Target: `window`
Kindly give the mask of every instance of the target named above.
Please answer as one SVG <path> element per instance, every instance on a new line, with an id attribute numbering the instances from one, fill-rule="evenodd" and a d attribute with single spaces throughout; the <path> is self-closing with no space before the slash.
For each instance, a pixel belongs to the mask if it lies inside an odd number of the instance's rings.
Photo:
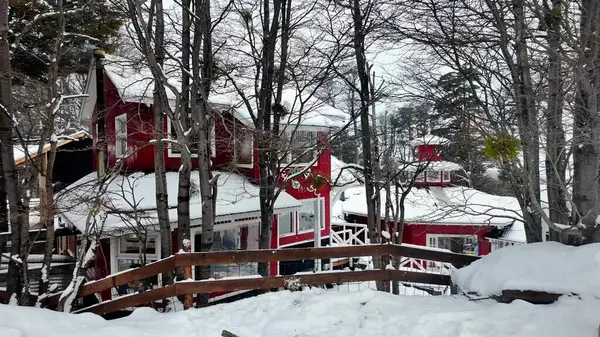
<path id="1" fill-rule="evenodd" d="M 258 249 L 259 233 L 259 225 L 253 225 L 220 230 L 215 231 L 213 235 L 213 242 L 212 251 L 245 250 L 254 250 Z M 249 263 L 211 265 L 211 276 L 215 279 L 221 279 L 227 277 L 234 277 L 258 275 L 258 263 L 253 262 Z M 194 250 L 199 251 L 201 239 L 201 233 L 194 235 Z M 196 269 L 196 278 L 199 279 L 199 269 Z"/>
<path id="2" fill-rule="evenodd" d="M 443 171 L 443 181 L 446 182 L 450 182 L 451 180 L 451 176 L 449 171 Z"/>
<path id="3" fill-rule="evenodd" d="M 144 258 L 146 264 L 156 261 L 160 259 L 159 239 L 158 234 L 150 234 L 146 236 L 145 244 L 141 241 L 139 236 L 135 234 L 129 234 L 116 239 L 111 240 L 111 244 L 113 244 L 115 253 L 112 262 L 112 273 L 115 273 L 142 266 L 144 263 Z M 118 287 L 117 293 L 123 294 L 143 289 L 149 289 L 159 284 L 159 276 L 154 276 L 143 280 L 134 282 Z"/>
<path id="4" fill-rule="evenodd" d="M 115 117 L 115 153 L 117 157 L 121 157 L 127 155 L 127 117 L 126 113 Z"/>
<path id="5" fill-rule="evenodd" d="M 279 234 L 281 235 L 285 235 L 293 233 L 295 233 L 295 228 L 293 220 L 294 218 L 294 214 L 292 213 L 286 213 L 278 215 L 278 222 Z"/>
<path id="6" fill-rule="evenodd" d="M 287 164 L 307 164 L 313 161 L 317 154 L 317 132 L 313 131 L 296 130 L 290 140 L 289 133 L 286 141 L 282 144 L 285 154 L 281 157 L 281 162 Z"/>
<path id="7" fill-rule="evenodd" d="M 316 218 L 315 213 L 316 208 L 315 201 L 318 199 L 309 199 L 305 200 L 301 200 L 302 204 L 300 211 L 298 213 L 298 231 L 303 232 L 311 230 L 314 230 Z M 324 199 L 320 197 L 319 213 L 320 211 L 320 226 L 322 230 L 325 225 L 325 213 Z"/>
<path id="8" fill-rule="evenodd" d="M 252 164 L 254 151 L 253 144 L 253 132 L 251 129 L 244 127 L 237 127 L 235 130 L 236 133 L 234 141 L 234 153 L 235 163 L 238 165 L 245 165 Z"/>
<path id="9" fill-rule="evenodd" d="M 425 173 L 421 172 L 416 176 L 415 181 L 416 182 L 423 182 L 424 180 L 424 174 Z"/>
<path id="10" fill-rule="evenodd" d="M 440 182 L 440 171 L 427 171 L 426 176 L 427 181 L 430 182 Z"/>
<path id="11" fill-rule="evenodd" d="M 447 249 L 455 253 L 469 254 L 474 255 L 479 255 L 479 245 L 476 236 L 466 235 L 427 235 L 430 246 L 433 247 L 443 249 Z"/>
<path id="12" fill-rule="evenodd" d="M 193 157 L 197 157 L 198 153 L 199 139 L 197 134 L 192 134 L 194 135 L 189 135 L 190 140 L 188 146 L 190 150 Z M 215 129 L 214 124 L 210 127 L 209 139 L 211 146 L 211 157 L 214 157 L 216 152 L 215 135 Z M 171 157 L 180 157 L 181 153 L 181 148 L 177 144 L 169 143 L 169 151 L 168 155 Z M 171 120 L 168 118 L 169 138 L 172 139 L 177 139 L 175 128 Z M 191 124 L 191 113 L 188 116 L 188 120 Z"/>

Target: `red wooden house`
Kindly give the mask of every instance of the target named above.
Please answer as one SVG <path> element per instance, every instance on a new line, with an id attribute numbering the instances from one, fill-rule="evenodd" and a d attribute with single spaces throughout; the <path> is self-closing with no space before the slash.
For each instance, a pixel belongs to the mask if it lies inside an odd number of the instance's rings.
<path id="1" fill-rule="evenodd" d="M 431 135 L 427 135 L 412 142 L 416 156 L 415 162 L 403 167 L 410 175 L 421 171 L 416 178 L 414 186 L 405 201 L 405 224 L 402 236 L 402 243 L 446 249 L 456 252 L 480 255 L 488 254 L 492 248 L 488 236 L 498 237 L 498 232 L 507 232 L 514 224 L 519 224 L 521 211 L 517 198 L 492 195 L 471 188 L 453 185 L 451 172 L 463 169 L 460 165 L 443 160 L 443 146 L 448 140 Z M 335 227 L 347 225 L 366 224 L 367 212 L 363 186 L 345 190 L 343 200 L 339 200 L 334 207 L 333 222 Z M 394 232 L 394 228 L 385 228 L 385 210 L 381 208 L 382 230 Z M 383 190 L 382 204 L 386 194 Z M 397 202 L 392 195 L 392 203 Z"/>
<path id="2" fill-rule="evenodd" d="M 148 70 L 121 66 L 108 60 L 104 66 L 102 78 L 98 78 L 93 64 L 86 89 L 89 96 L 82 108 L 81 117 L 91 128 L 95 146 L 97 139 L 97 98 L 101 95 L 105 109 L 104 117 L 108 168 L 122 167 L 121 173 L 109 181 L 100 213 L 91 198 L 97 187 L 97 173 L 92 173 L 70 186 L 70 193 L 58 198 L 60 223 L 79 228 L 81 232 L 90 231 L 90 223 L 101 223 L 101 240 L 94 268 L 90 269 L 90 278 L 95 279 L 127 269 L 140 263 L 140 237 L 146 236 L 145 255 L 146 263 L 165 257 L 160 255 L 160 243 L 155 206 L 154 157 L 154 123 L 152 109 L 152 80 Z M 294 129 L 292 144 L 303 144 L 302 151 L 292 148 L 282 152 L 282 163 L 291 163 L 280 168 L 284 178 L 301 170 L 307 171 L 281 185 L 283 190 L 274 206 L 275 211 L 271 248 L 328 245 L 330 230 L 330 185 L 314 183 L 322 178 L 329 180 L 331 160 L 328 141 L 332 127 L 340 124 L 346 116 L 340 111 L 314 100 L 301 116 L 294 114 L 295 91 L 287 90 L 284 94 L 284 104 L 290 111 L 288 121 L 281 126 L 284 130 Z M 250 116 L 231 96 L 215 95 L 210 99 L 216 116 L 211 134 L 212 167 L 215 173 L 219 173 L 217 209 L 214 249 L 257 249 L 260 219 L 260 205 L 257 182 L 259 175 L 257 155 Z M 176 144 L 169 143 L 164 153 L 167 170 L 167 181 L 174 254 L 181 245 L 177 236 L 177 171 L 180 166 L 180 156 Z M 199 195 L 192 194 L 190 205 L 192 236 L 192 250 L 197 251 L 201 232 L 202 218 Z M 256 265 L 213 266 L 213 277 L 218 278 L 256 274 Z M 313 268 L 313 260 L 295 264 L 273 263 L 270 270 L 272 275 L 292 273 Z M 171 129 L 171 121 L 165 116 L 164 138 L 175 137 Z M 192 180 L 198 181 L 198 172 L 192 171 Z M 306 151 L 314 146 L 315 150 Z"/>

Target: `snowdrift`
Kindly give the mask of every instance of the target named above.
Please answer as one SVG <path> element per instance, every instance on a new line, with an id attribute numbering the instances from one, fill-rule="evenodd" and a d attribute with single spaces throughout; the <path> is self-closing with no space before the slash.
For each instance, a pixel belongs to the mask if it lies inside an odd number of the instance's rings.
<path id="1" fill-rule="evenodd" d="M 148 308 L 137 309 L 131 316 L 122 319 L 107 321 L 92 314 L 63 314 L 40 309 L 0 305 L 0 337 L 73 337 L 140 336 L 163 337 L 184 336 L 211 337 L 220 336 L 223 329 L 242 337 L 314 337 L 350 337 L 354 336 L 401 337 L 508 337 L 563 337 L 596 336 L 600 301 L 577 301 L 566 298 L 551 306 L 535 306 L 519 301 L 509 305 L 488 301 L 469 301 L 463 298 L 445 297 L 398 296 L 369 290 L 354 292 L 335 290 L 313 289 L 300 292 L 284 292 L 270 293 L 246 300 L 206 308 L 166 314 L 158 313 Z"/>
<path id="2" fill-rule="evenodd" d="M 453 282 L 465 293 L 475 293 L 480 296 L 501 295 L 502 290 L 528 290 L 561 294 L 576 294 L 582 297 L 590 296 L 600 299 L 600 244 L 591 244 L 578 247 L 567 246 L 556 242 L 545 242 L 505 247 L 486 256 L 466 267 L 460 269 L 452 275 Z"/>

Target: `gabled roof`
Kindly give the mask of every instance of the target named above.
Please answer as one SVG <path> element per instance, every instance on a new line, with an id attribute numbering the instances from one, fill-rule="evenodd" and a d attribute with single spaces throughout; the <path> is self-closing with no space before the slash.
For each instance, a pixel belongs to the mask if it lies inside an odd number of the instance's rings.
<path id="1" fill-rule="evenodd" d="M 13 147 L 15 163 L 16 166 L 20 165 L 24 163 L 28 160 L 34 159 L 38 156 L 39 144 L 37 144 L 37 141 L 32 141 L 30 146 L 29 144 L 25 149 L 22 145 L 16 145 Z M 91 138 L 90 134 L 87 131 L 81 130 L 71 134 L 67 135 L 63 135 L 57 136 L 57 148 L 59 148 L 74 141 L 78 141 L 87 138 Z M 49 143 L 44 145 L 41 155 L 47 153 L 51 148 L 51 144 Z"/>
<path id="2" fill-rule="evenodd" d="M 102 197 L 103 201 L 97 216 L 104 220 L 104 231 L 108 233 L 126 231 L 137 221 L 143 227 L 157 227 L 158 221 L 156 209 L 155 173 L 146 174 L 139 172 L 128 175 L 119 175 L 110 180 L 106 192 Z M 216 211 L 217 221 L 225 219 L 255 217 L 260 215 L 260 209 L 259 188 L 241 175 L 229 172 L 213 171 L 214 176 L 218 174 Z M 57 196 L 57 214 L 67 223 L 84 232 L 87 221 L 94 207 L 93 198 L 97 193 L 98 183 L 95 171 L 68 187 Z M 178 172 L 166 172 L 168 194 L 169 216 L 171 223 L 177 223 L 177 206 Z M 202 217 L 201 201 L 198 189 L 198 170 L 191 173 L 192 184 L 196 187 L 191 189 L 190 206 L 190 218 L 193 224 L 200 224 Z M 276 213 L 292 211 L 300 207 L 302 203 L 283 191 L 276 201 L 274 207 Z"/>
<path id="3" fill-rule="evenodd" d="M 444 145 L 449 143 L 450 142 L 448 139 L 430 134 L 426 135 L 415 139 L 411 141 L 411 144 L 415 146 L 420 145 Z"/>
<path id="4" fill-rule="evenodd" d="M 287 111 L 281 125 L 320 127 L 330 128 L 343 126 L 351 117 L 339 109 L 335 108 L 308 94 L 299 92 L 293 88 L 288 88 L 283 91 L 282 104 Z M 108 56 L 103 62 L 105 73 L 116 88 L 122 100 L 126 102 L 141 103 L 148 105 L 153 104 L 153 86 L 154 81 L 151 72 L 147 67 L 119 57 Z M 251 126 L 252 122 L 251 116 L 242 99 L 234 89 L 226 83 L 214 85 L 209 100 L 216 107 L 233 111 L 236 118 L 246 125 Z M 92 114 L 96 100 L 96 75 L 94 62 L 92 62 L 86 87 L 87 96 L 80 112 L 81 119 L 89 119 Z M 175 67 L 164 66 L 165 72 L 170 84 L 179 89 L 181 85 L 179 81 L 179 70 Z M 175 93 L 167 88 L 167 95 L 173 106 L 177 97 Z M 255 100 L 249 99 L 252 104 Z"/>

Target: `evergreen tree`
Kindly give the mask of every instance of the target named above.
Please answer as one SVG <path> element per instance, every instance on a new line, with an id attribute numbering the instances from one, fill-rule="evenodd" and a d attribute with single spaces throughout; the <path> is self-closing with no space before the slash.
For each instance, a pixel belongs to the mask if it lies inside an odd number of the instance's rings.
<path id="1" fill-rule="evenodd" d="M 483 174 L 483 167 L 484 157 L 482 149 L 482 142 L 474 127 L 474 122 L 478 113 L 478 106 L 469 81 L 478 75 L 474 72 L 464 75 L 453 71 L 440 77 L 435 88 L 441 95 L 435 100 L 434 111 L 431 117 L 434 128 L 433 134 L 446 138 L 450 141 L 444 152 L 445 158 L 462 165 L 471 176 Z"/>
<path id="2" fill-rule="evenodd" d="M 85 44 L 90 43 L 99 44 L 109 53 L 114 50 L 117 34 L 125 18 L 123 14 L 109 2 L 93 0 L 62 0 L 56 1 L 34 0 L 10 0 L 10 25 L 11 29 L 9 38 L 12 54 L 11 62 L 14 72 L 16 84 L 22 83 L 27 78 L 45 80 L 47 65 L 59 31 L 57 24 L 56 14 L 62 10 L 65 14 L 67 19 L 65 29 L 66 34 L 61 44 L 61 56 L 59 60 L 61 77 L 76 72 L 86 72 L 90 58 L 85 49 Z"/>

